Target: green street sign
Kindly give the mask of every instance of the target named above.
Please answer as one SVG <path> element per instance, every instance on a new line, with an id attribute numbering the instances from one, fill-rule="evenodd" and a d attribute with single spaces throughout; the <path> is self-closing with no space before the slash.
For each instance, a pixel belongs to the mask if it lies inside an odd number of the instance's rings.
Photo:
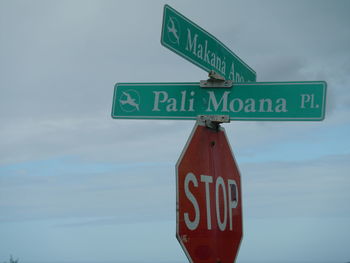
<path id="1" fill-rule="evenodd" d="M 228 115 L 231 120 L 272 121 L 319 121 L 323 120 L 325 115 L 326 93 L 326 82 L 320 81 L 310 81 L 308 82 L 264 82 L 238 83 L 234 84 L 232 88 L 201 88 L 199 83 L 117 83 L 115 86 L 112 110 L 112 117 L 118 119 L 169 119 L 192 120 L 196 119 L 198 115 Z"/>
<path id="2" fill-rule="evenodd" d="M 165 4 L 164 8 L 162 29 L 161 40 L 161 44 L 196 65 L 208 72 L 213 70 L 228 80 L 232 80 L 237 83 L 242 82 L 256 81 L 256 73 L 236 55 L 222 43 L 212 35 L 185 17 L 169 6 Z"/>

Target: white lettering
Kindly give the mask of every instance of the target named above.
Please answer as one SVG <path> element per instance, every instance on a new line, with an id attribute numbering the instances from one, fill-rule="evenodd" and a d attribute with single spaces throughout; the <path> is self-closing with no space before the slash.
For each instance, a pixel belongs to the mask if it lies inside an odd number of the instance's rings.
<path id="1" fill-rule="evenodd" d="M 186 95 L 186 91 L 181 91 L 181 104 L 180 111 L 186 111 L 185 108 Z"/>
<path id="2" fill-rule="evenodd" d="M 276 105 L 275 110 L 277 112 L 287 112 L 286 105 L 286 99 L 282 98 L 280 98 L 276 100 L 277 101 L 275 102 L 280 104 Z"/>
<path id="3" fill-rule="evenodd" d="M 194 111 L 193 104 L 194 106 L 194 98 L 191 98 L 189 101 L 189 110 L 187 111 Z M 193 91 L 191 91 L 190 95 L 193 97 L 195 94 L 195 92 Z"/>
<path id="4" fill-rule="evenodd" d="M 204 61 L 208 63 L 209 64 L 210 64 L 209 57 L 210 51 L 207 46 L 208 44 L 207 39 L 205 42 L 204 57 Z"/>
<path id="5" fill-rule="evenodd" d="M 232 62 L 230 70 L 229 77 L 230 80 L 234 80 L 234 63 Z"/>
<path id="6" fill-rule="evenodd" d="M 218 110 L 220 105 L 223 104 L 221 111 L 226 112 L 228 111 L 227 106 L 228 95 L 231 93 L 229 91 L 225 91 L 222 96 L 219 102 L 218 103 L 216 99 L 215 92 L 213 91 L 208 91 L 209 97 L 208 106 L 207 111 L 212 111 L 211 106 L 212 103 L 213 105 L 214 111 L 216 111 Z"/>
<path id="7" fill-rule="evenodd" d="M 213 181 L 213 180 L 212 176 L 202 175 L 201 176 L 201 182 L 204 182 L 205 184 L 205 194 L 206 200 L 207 222 L 207 226 L 208 230 L 211 230 L 211 217 L 210 200 L 210 196 L 209 183 L 212 183 Z"/>
<path id="8" fill-rule="evenodd" d="M 245 102 L 246 104 L 244 108 L 244 112 L 256 112 L 255 105 L 255 100 L 251 99 L 253 98 L 248 98 Z"/>
<path id="9" fill-rule="evenodd" d="M 229 79 L 235 81 L 233 82 L 241 83 L 239 82 L 244 82 L 244 77 L 242 76 L 237 72 L 235 72 L 235 66 L 233 61 L 230 68 L 229 77 Z"/>
<path id="10" fill-rule="evenodd" d="M 228 191 L 229 209 L 229 227 L 231 231 L 233 228 L 232 213 L 232 209 L 234 209 L 237 207 L 238 203 L 238 188 L 236 183 L 235 180 L 228 179 Z"/>
<path id="11" fill-rule="evenodd" d="M 166 108 L 167 113 L 168 112 L 173 111 L 177 111 L 177 107 L 176 106 L 177 102 L 175 98 L 171 98 L 167 101 L 168 103 L 168 104 Z"/>
<path id="12" fill-rule="evenodd" d="M 193 221 L 190 220 L 188 212 L 184 213 L 184 220 L 187 227 L 191 230 L 195 230 L 198 226 L 200 219 L 200 211 L 198 203 L 196 199 L 192 193 L 190 191 L 189 187 L 189 183 L 192 182 L 195 187 L 198 187 L 198 182 L 194 174 L 192 173 L 188 173 L 185 178 L 184 186 L 185 190 L 185 194 L 186 196 L 191 202 L 194 208 L 195 212 L 195 217 Z"/>
<path id="13" fill-rule="evenodd" d="M 216 219 L 217 226 L 222 232 L 228 229 L 232 232 L 234 223 L 233 221 L 234 209 L 236 209 L 238 205 L 239 199 L 238 187 L 236 181 L 232 179 L 228 179 L 226 181 L 220 176 L 216 178 L 214 186 L 213 182 L 214 180 L 212 176 L 206 175 L 200 175 L 201 186 L 199 186 L 197 178 L 193 173 L 189 172 L 185 178 L 184 185 L 185 195 L 192 205 L 194 210 L 194 215 L 192 215 L 188 212 L 184 212 L 184 220 L 188 229 L 193 230 L 198 228 L 201 218 L 201 211 L 199 210 L 205 209 L 207 230 L 213 230 L 213 225 L 212 218 Z M 196 197 L 190 190 L 190 183 L 195 187 L 204 187 L 204 191 L 200 190 L 201 193 L 205 192 L 204 197 L 202 194 Z M 215 203 L 211 199 L 211 195 L 215 193 Z M 211 205 L 215 205 L 215 208 L 212 209 Z M 217 215 L 212 217 L 212 213 Z M 228 220 L 230 224 L 226 224 Z"/>
<path id="14" fill-rule="evenodd" d="M 287 107 L 287 101 L 283 98 L 279 98 L 274 101 L 269 98 L 264 98 L 257 101 L 252 98 L 247 98 L 244 102 L 241 98 L 237 98 L 229 99 L 230 91 L 226 91 L 220 95 L 213 91 L 207 91 L 208 95 L 208 105 L 206 111 L 209 112 L 215 111 L 213 112 L 246 112 L 244 113 L 253 112 L 288 112 Z M 312 94 L 310 97 L 310 107 L 314 107 L 313 96 Z M 305 108 L 306 98 L 304 103 L 303 100 L 301 106 Z"/>
<path id="15" fill-rule="evenodd" d="M 243 108 L 243 101 L 241 100 L 242 99 L 237 98 L 233 99 L 230 103 L 230 110 L 233 112 L 240 112 Z M 235 103 L 237 106 L 237 108 L 235 108 Z"/>
<path id="16" fill-rule="evenodd" d="M 155 95 L 154 98 L 154 105 L 152 111 L 160 111 L 159 107 L 159 103 L 163 103 L 168 100 L 168 96 L 167 92 L 163 91 L 153 91 L 154 95 Z M 160 99 L 160 98 L 162 94 L 162 99 Z"/>
<path id="17" fill-rule="evenodd" d="M 301 94 L 301 108 L 305 108 L 305 103 L 311 102 L 310 101 L 311 98 L 309 94 Z"/>
<path id="18" fill-rule="evenodd" d="M 221 65 L 221 73 L 225 75 L 226 75 L 226 65 L 225 56 L 224 58 Z"/>
<path id="19" fill-rule="evenodd" d="M 188 36 L 186 46 L 186 50 L 190 52 L 193 52 L 194 55 L 196 55 L 197 40 L 198 36 L 196 33 L 192 42 L 191 39 L 191 32 L 188 28 L 187 30 L 188 32 Z"/>
<path id="20" fill-rule="evenodd" d="M 197 58 L 208 64 L 213 67 L 215 71 L 219 72 L 224 75 L 225 75 L 226 71 L 226 66 L 225 57 L 221 57 L 216 53 L 212 50 L 210 50 L 210 44 L 208 47 L 208 40 L 200 40 L 198 34 L 194 34 L 194 37 L 191 33 L 191 30 L 187 28 L 187 38 L 185 50 L 191 53 Z"/>
<path id="21" fill-rule="evenodd" d="M 273 112 L 272 109 L 272 101 L 271 99 L 265 98 L 266 99 L 261 99 L 259 100 L 260 104 L 259 112 L 266 112 L 265 109 L 265 103 L 267 106 L 267 112 Z"/>
<path id="22" fill-rule="evenodd" d="M 314 98 L 314 94 L 301 94 L 301 108 L 306 108 L 307 105 L 310 108 L 315 108 Z M 316 108 L 320 107 L 318 106 L 320 105 L 316 105 Z"/>
<path id="23" fill-rule="evenodd" d="M 225 186 L 223 178 L 219 176 L 216 181 L 215 189 L 216 205 L 216 210 L 217 222 L 220 230 L 223 231 L 225 230 L 227 222 L 227 203 Z M 219 191 L 220 185 L 221 187 L 223 196 L 224 206 L 223 204 L 224 212 L 223 220 L 221 220 L 220 208 Z"/>

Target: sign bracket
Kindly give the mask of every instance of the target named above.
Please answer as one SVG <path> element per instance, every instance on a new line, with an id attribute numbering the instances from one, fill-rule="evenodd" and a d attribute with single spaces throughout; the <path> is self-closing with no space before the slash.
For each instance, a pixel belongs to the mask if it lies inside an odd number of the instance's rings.
<path id="1" fill-rule="evenodd" d="M 231 80 L 227 80 L 219 74 L 212 70 L 211 70 L 208 75 L 209 79 L 207 80 L 201 80 L 200 83 L 200 87 L 203 88 L 232 88 L 233 84 L 233 81 Z"/>
<path id="2" fill-rule="evenodd" d="M 197 118 L 197 122 L 201 125 L 205 126 L 210 129 L 218 130 L 220 126 L 221 123 L 230 123 L 230 120 L 229 115 L 199 115 Z"/>

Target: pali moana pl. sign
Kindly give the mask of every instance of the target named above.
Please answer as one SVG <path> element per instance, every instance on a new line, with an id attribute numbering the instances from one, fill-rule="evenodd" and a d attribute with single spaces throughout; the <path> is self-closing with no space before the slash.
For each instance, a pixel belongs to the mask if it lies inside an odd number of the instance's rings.
<path id="1" fill-rule="evenodd" d="M 324 120 L 326 99 L 326 83 L 322 81 L 309 81 L 307 82 L 268 82 L 240 83 L 234 84 L 232 88 L 201 88 L 199 83 L 117 83 L 115 87 L 112 111 L 112 117 L 118 119 L 184 119 L 195 120 L 198 115 L 229 115 L 230 120 L 275 121 L 319 121 Z"/>
<path id="2" fill-rule="evenodd" d="M 163 20 L 161 39 L 161 44 L 191 62 L 208 72 L 212 70 L 224 77 L 225 79 L 232 80 L 237 83 L 242 82 L 256 81 L 256 73 L 235 54 L 222 43 L 212 35 L 166 4 L 164 7 Z"/>

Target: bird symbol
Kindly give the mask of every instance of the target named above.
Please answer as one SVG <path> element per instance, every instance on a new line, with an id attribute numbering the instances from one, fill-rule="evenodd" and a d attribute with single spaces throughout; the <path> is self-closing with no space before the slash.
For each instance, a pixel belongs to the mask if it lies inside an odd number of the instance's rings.
<path id="1" fill-rule="evenodd" d="M 125 95 L 123 96 L 126 96 L 126 100 L 120 100 L 120 102 L 122 105 L 129 104 L 129 105 L 135 107 L 139 112 L 139 104 L 137 104 L 135 99 L 132 98 L 130 94 L 126 92 L 121 92 Z"/>
<path id="2" fill-rule="evenodd" d="M 171 24 L 171 26 L 170 28 L 168 23 L 168 32 L 173 34 L 176 39 L 178 45 L 179 43 L 179 39 L 178 32 L 176 28 L 175 23 L 172 17 L 170 17 L 169 20 Z"/>

